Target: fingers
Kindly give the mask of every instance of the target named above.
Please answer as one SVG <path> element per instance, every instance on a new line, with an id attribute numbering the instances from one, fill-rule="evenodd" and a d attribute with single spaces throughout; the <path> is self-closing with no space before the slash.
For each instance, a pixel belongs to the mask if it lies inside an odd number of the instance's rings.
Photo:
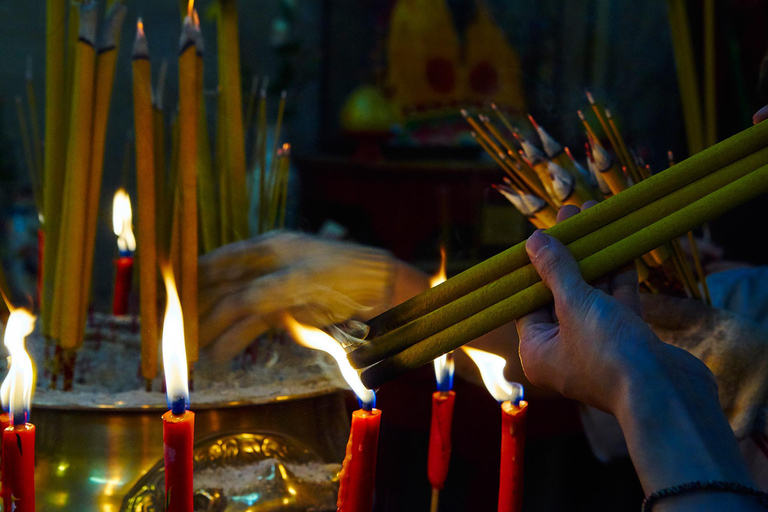
<path id="1" fill-rule="evenodd" d="M 538 324 L 554 324 L 554 319 L 550 307 L 546 307 L 535 311 L 527 315 L 520 317 L 515 321 L 519 339 L 521 339 L 528 337 L 531 331 L 530 326 Z"/>
<path id="2" fill-rule="evenodd" d="M 768 105 L 766 105 L 756 112 L 753 117 L 753 123 L 756 124 L 766 119 L 768 119 Z"/>
<path id="3" fill-rule="evenodd" d="M 552 290 L 556 304 L 563 299 L 576 298 L 584 294 L 588 286 L 584 281 L 580 273 L 577 262 L 560 241 L 538 230 L 527 240 L 526 249 L 533 265 L 544 283 Z M 559 310 L 557 314 L 563 314 Z"/>
<path id="4" fill-rule="evenodd" d="M 580 208 L 574 205 L 565 205 L 558 210 L 556 221 L 559 223 L 577 214 L 581 211 Z"/>
<path id="5" fill-rule="evenodd" d="M 255 315 L 244 317 L 244 318 L 230 327 L 206 349 L 206 356 L 216 363 L 221 363 L 228 362 L 241 352 L 270 327 L 269 323 Z"/>

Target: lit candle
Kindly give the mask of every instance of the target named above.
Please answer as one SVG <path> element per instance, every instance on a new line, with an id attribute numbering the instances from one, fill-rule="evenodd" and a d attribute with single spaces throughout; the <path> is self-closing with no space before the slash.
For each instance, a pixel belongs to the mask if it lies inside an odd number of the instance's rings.
<path id="1" fill-rule="evenodd" d="M 34 383 L 34 372 L 32 362 L 24 347 L 25 337 L 34 330 L 35 316 L 23 309 L 12 309 L 4 335 L 4 343 L 10 354 L 11 362 L 8 374 L 0 389 L 4 405 L 8 404 L 11 424 L 3 430 L 2 443 L 2 494 L 4 510 L 20 512 L 35 512 L 34 460 L 35 456 L 35 426 L 28 422 Z"/>
<path id="2" fill-rule="evenodd" d="M 133 233 L 132 222 L 132 211 L 129 194 L 122 187 L 114 194 L 113 205 L 113 230 L 117 238 L 119 256 L 116 262 L 116 274 L 113 301 L 113 315 L 126 315 L 128 308 L 128 299 L 132 280 L 133 254 L 136 249 L 136 241 Z"/>
<path id="3" fill-rule="evenodd" d="M 336 340 L 321 330 L 313 327 L 301 325 L 291 317 L 286 316 L 285 323 L 295 340 L 300 344 L 306 347 L 327 352 L 336 360 L 343 377 L 355 393 L 362 408 L 353 412 L 352 416 L 351 429 L 341 472 L 339 476 L 339 490 L 337 502 L 337 512 L 370 512 L 373 505 L 373 499 L 378 440 L 381 415 L 381 411 L 375 408 L 375 393 L 363 386 L 358 374 L 347 361 L 346 352 Z"/>
<path id="4" fill-rule="evenodd" d="M 184 337 L 184 327 L 181 306 L 172 271 L 167 267 L 162 270 L 167 294 L 167 303 L 163 325 L 162 340 L 162 349 L 167 399 L 170 410 L 162 415 L 163 423 L 166 502 L 166 512 L 193 512 L 193 469 L 194 413 L 189 410 L 188 370 Z"/>
<path id="5" fill-rule="evenodd" d="M 527 408 L 527 402 L 523 400 L 523 388 L 520 384 L 506 381 L 503 373 L 506 362 L 501 356 L 464 346 L 462 348 L 472 359 L 479 368 L 483 381 L 489 392 L 501 405 L 502 418 L 500 474 L 498 512 L 519 512 L 522 507 L 523 477 L 523 460 L 525 440 L 525 427 Z"/>
<path id="6" fill-rule="evenodd" d="M 439 494 L 445 483 L 449 467 L 451 451 L 451 432 L 455 393 L 452 389 L 453 385 L 454 369 L 453 352 L 441 356 L 434 360 L 434 365 L 437 387 L 437 391 L 432 394 L 432 403 L 428 458 L 428 478 L 432 488 L 431 512 L 436 512 L 438 508 Z M 440 270 L 430 281 L 430 286 L 434 287 L 442 283 L 447 279 L 446 268 L 446 253 L 445 248 L 441 246 L 441 261 Z"/>

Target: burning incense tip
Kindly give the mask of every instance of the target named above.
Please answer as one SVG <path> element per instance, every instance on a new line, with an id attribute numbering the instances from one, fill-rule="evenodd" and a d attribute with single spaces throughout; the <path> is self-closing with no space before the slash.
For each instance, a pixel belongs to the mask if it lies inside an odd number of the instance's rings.
<path id="1" fill-rule="evenodd" d="M 200 28 L 200 21 L 198 13 L 196 9 L 192 11 L 192 18 L 194 26 L 199 30 Z"/>
<path id="2" fill-rule="evenodd" d="M 26 73 L 25 77 L 27 82 L 29 82 L 33 81 L 33 60 L 31 55 L 28 55 L 26 61 Z"/>
<path id="3" fill-rule="evenodd" d="M 137 23 L 137 31 L 136 38 L 145 37 L 144 26 L 142 18 L 138 18 Z"/>
<path id="4" fill-rule="evenodd" d="M 467 118 L 469 117 L 468 113 L 466 109 L 461 109 L 460 111 L 462 116 L 465 118 Z"/>
<path id="5" fill-rule="evenodd" d="M 528 114 L 527 116 L 529 120 L 533 127 L 537 130 L 539 129 L 539 126 L 531 114 Z"/>
<path id="6" fill-rule="evenodd" d="M 498 110 L 497 105 L 494 103 L 490 103 L 490 108 L 495 111 Z"/>
<path id="7" fill-rule="evenodd" d="M 594 105 L 595 103 L 594 97 L 593 97 L 592 93 L 588 90 L 586 90 L 586 96 L 590 105 Z"/>
<path id="8" fill-rule="evenodd" d="M 605 110 L 605 114 L 608 120 L 612 119 L 612 115 L 610 110 L 606 108 Z"/>
<path id="9" fill-rule="evenodd" d="M 287 91 L 285 90 L 284 89 L 281 93 L 281 99 L 284 100 L 286 99 L 287 95 Z"/>
<path id="10" fill-rule="evenodd" d="M 192 17 L 194 5 L 194 0 L 190 0 L 188 1 L 187 12 L 187 16 L 191 19 Z"/>

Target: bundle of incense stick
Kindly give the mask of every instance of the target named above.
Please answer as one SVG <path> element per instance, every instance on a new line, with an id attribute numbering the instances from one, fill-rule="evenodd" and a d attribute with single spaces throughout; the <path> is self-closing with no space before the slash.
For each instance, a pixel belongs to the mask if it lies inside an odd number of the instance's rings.
<path id="1" fill-rule="evenodd" d="M 575 256 L 585 279 L 591 281 L 630 262 L 646 253 L 768 190 L 768 123 L 760 123 L 665 170 L 549 229 L 548 233 L 562 241 Z M 362 379 L 366 386 L 375 387 L 395 377 L 424 364 L 510 321 L 545 305 L 551 301 L 552 295 L 531 266 L 523 242 L 388 311 L 370 321 L 368 341 L 347 354 L 350 361 L 357 369 L 364 368 Z"/>
<path id="2" fill-rule="evenodd" d="M 608 151 L 580 110 L 579 116 L 586 129 L 588 156 L 587 169 L 574 159 L 569 149 L 560 144 L 529 115 L 529 119 L 543 150 L 539 149 L 532 140 L 523 136 L 521 130 L 515 128 L 503 112 L 491 105 L 493 118 L 479 113 L 476 119 L 466 112 L 461 112 L 474 130 L 473 136 L 506 173 L 502 183 L 493 187 L 505 197 L 537 228 L 550 228 L 556 221 L 556 209 L 564 204 L 582 205 L 589 199 L 600 200 L 618 193 L 650 176 L 650 172 L 629 150 L 611 112 L 600 107 L 588 91 L 587 98 L 604 134 Z M 643 287 L 650 291 L 702 298 L 703 276 L 695 278 L 690 264 L 678 241 L 655 249 L 638 260 L 638 273 Z"/>

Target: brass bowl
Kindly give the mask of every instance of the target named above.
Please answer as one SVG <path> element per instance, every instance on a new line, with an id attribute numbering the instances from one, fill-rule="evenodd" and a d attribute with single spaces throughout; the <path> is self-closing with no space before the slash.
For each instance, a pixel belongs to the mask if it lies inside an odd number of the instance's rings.
<path id="1" fill-rule="evenodd" d="M 55 510 L 119 512 L 126 496 L 152 468 L 162 461 L 163 450 L 161 408 L 151 407 L 129 409 L 116 407 L 63 407 L 36 405 L 33 410 L 32 421 L 37 426 L 35 479 L 38 511 Z M 339 463 L 343 459 L 349 428 L 349 419 L 344 406 L 346 391 L 335 390 L 315 394 L 281 397 L 265 403 L 236 402 L 195 408 L 195 439 L 220 439 L 223 433 L 261 434 L 271 432 L 290 446 L 307 447 L 305 453 L 324 462 Z"/>

